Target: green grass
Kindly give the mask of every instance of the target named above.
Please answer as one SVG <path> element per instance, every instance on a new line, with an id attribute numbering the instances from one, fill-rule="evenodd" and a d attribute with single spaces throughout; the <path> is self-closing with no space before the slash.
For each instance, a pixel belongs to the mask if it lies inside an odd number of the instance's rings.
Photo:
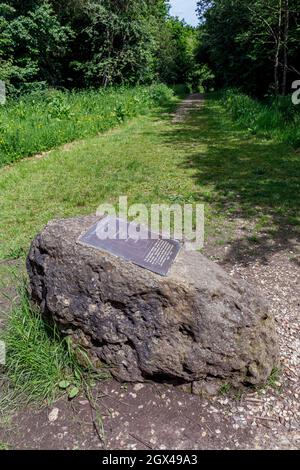
<path id="1" fill-rule="evenodd" d="M 272 388 L 279 389 L 280 387 L 280 383 L 282 372 L 279 368 L 274 368 L 271 373 L 270 377 L 268 379 L 267 385 Z"/>
<path id="2" fill-rule="evenodd" d="M 224 385 L 223 383 L 219 389 L 219 394 L 222 395 L 227 395 L 231 392 L 232 388 L 232 385 L 228 383 L 224 383 Z"/>
<path id="3" fill-rule="evenodd" d="M 127 121 L 119 128 L 89 139 L 75 143 L 68 148 L 56 149 L 42 159 L 22 160 L 11 166 L 0 169 L 0 240 L 0 259 L 14 258 L 27 253 L 31 240 L 50 219 L 95 213 L 101 203 L 117 203 L 119 195 L 127 195 L 130 203 L 145 203 L 148 207 L 151 203 L 198 202 L 206 205 L 206 235 L 215 234 L 225 242 L 224 225 L 234 225 L 237 217 L 256 224 L 254 235 L 259 241 L 261 232 L 267 240 L 278 240 L 282 231 L 289 225 L 296 229 L 299 225 L 300 187 L 300 163 L 299 154 L 285 144 L 276 141 L 257 138 L 232 123 L 220 101 L 213 97 L 207 100 L 203 109 L 192 114 L 185 123 L 172 124 L 169 115 L 165 114 L 166 109 Z M 285 242 L 293 235 L 290 229 Z"/>
<path id="4" fill-rule="evenodd" d="M 64 392 L 70 398 L 74 398 L 80 391 L 88 389 L 93 379 L 107 378 L 109 375 L 106 370 L 95 372 L 84 351 L 73 348 L 68 338 L 62 338 L 55 326 L 49 324 L 46 320 L 42 318 L 41 314 L 30 305 L 25 287 L 23 287 L 20 296 L 20 300 L 11 312 L 6 329 L 1 335 L 1 339 L 6 343 L 6 357 L 7 361 L 0 378 L 6 386 L 1 388 L 0 405 L 0 413 L 6 413 L 8 408 L 12 408 L 28 402 L 42 403 L 46 400 L 51 402 Z M 78 363 L 78 354 L 85 359 L 85 368 Z"/>
<path id="5" fill-rule="evenodd" d="M 0 442 L 0 451 L 8 450 L 9 449 L 8 445 L 2 442 Z"/>
<path id="6" fill-rule="evenodd" d="M 296 148 L 300 147 L 300 106 L 293 105 L 291 96 L 272 98 L 265 102 L 260 102 L 249 97 L 234 90 L 228 90 L 222 94 L 222 101 L 225 108 L 231 116 L 242 128 L 246 129 L 254 135 L 283 142 L 287 144 L 292 145 Z"/>
<path id="7" fill-rule="evenodd" d="M 6 105 L 0 107 L 0 166 L 10 163 L 24 157 L 33 155 L 73 141 L 80 138 L 86 138 L 107 130 L 134 116 L 147 113 L 152 108 L 171 98 L 173 92 L 164 85 L 154 85 L 148 87 L 120 88 L 94 91 L 70 92 L 70 93 L 53 90 L 32 94 L 15 101 L 8 101 Z"/>

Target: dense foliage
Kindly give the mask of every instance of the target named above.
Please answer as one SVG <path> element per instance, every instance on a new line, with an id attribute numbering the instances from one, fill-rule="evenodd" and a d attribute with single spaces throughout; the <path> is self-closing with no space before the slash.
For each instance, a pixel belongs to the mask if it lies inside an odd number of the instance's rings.
<path id="1" fill-rule="evenodd" d="M 169 16 L 169 6 L 167 0 L 67 0 L 63 2 L 56 0 L 5 0 L 0 5 L 0 79 L 6 82 L 10 91 L 42 88 L 46 86 L 72 88 L 95 87 L 122 84 L 148 84 L 156 80 L 162 81 L 172 84 L 194 82 L 197 75 L 194 59 L 197 35 L 195 30 L 177 19 Z"/>
<path id="2" fill-rule="evenodd" d="M 128 118 L 147 113 L 153 107 L 169 103 L 172 99 L 172 91 L 165 85 L 153 85 L 151 86 L 123 87 L 95 90 L 84 90 L 77 92 L 64 92 L 57 90 L 48 90 L 27 94 L 16 100 L 9 101 L 6 106 L 0 107 L 0 167 L 23 157 L 43 152 L 62 144 L 67 143 L 79 138 L 85 138 L 107 130 L 123 122 Z"/>
<path id="3" fill-rule="evenodd" d="M 290 97 L 281 96 L 261 102 L 237 91 L 228 89 L 221 94 L 223 104 L 227 112 L 237 124 L 251 133 L 260 137 L 271 138 L 277 141 L 298 147 L 300 146 L 300 116 L 297 107 L 293 105 Z"/>
<path id="4" fill-rule="evenodd" d="M 263 96 L 267 93 L 284 94 L 290 93 L 292 81 L 300 78 L 300 0 L 236 0 L 198 0 L 198 7 L 199 16 L 202 22 L 201 35 L 201 44 L 198 57 L 199 61 L 205 62 L 211 69 L 215 77 L 215 83 L 217 87 L 238 87 L 249 93 L 259 96 Z"/>
<path id="5" fill-rule="evenodd" d="M 293 80 L 300 79 L 300 0 L 198 0 L 199 28 L 194 28 L 169 15 L 169 2 L 165 0 L 53 0 L 0 0 L 0 80 L 5 81 L 10 99 L 7 106 L 0 110 L 0 162 L 6 163 L 22 156 L 45 150 L 59 144 L 109 128 L 125 116 L 141 112 L 137 101 L 141 100 L 141 108 L 146 109 L 147 105 L 136 90 L 132 91 L 133 102 L 128 89 L 124 96 L 124 87 L 164 82 L 169 85 L 186 84 L 192 89 L 227 88 L 240 90 L 238 92 L 228 92 L 224 103 L 233 116 L 254 132 L 258 129 L 273 135 L 283 127 L 288 127 L 292 135 L 288 140 L 299 144 L 297 125 L 299 121 L 299 107 L 292 106 L 290 100 L 280 101 L 278 95 L 290 94 Z M 121 86 L 119 93 L 109 91 L 105 96 L 94 94 L 93 89 L 99 90 L 116 85 Z M 267 100 L 263 104 L 246 97 L 245 93 L 261 98 L 276 95 L 275 101 Z M 73 90 L 90 90 L 76 95 Z M 15 95 L 20 95 L 19 101 L 13 99 Z"/>

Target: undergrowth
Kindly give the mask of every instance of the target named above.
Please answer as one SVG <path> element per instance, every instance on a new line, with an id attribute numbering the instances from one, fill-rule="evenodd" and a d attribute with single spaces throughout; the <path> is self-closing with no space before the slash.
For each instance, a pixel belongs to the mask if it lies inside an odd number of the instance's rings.
<path id="1" fill-rule="evenodd" d="M 33 93 L 12 101 L 8 101 L 4 106 L 0 106 L 0 166 L 13 162 L 23 157 L 32 155 L 52 149 L 60 145 L 71 142 L 79 138 L 83 139 L 111 129 L 129 118 L 139 115 L 145 114 L 154 107 L 166 104 L 172 100 L 173 91 L 165 85 L 158 84 L 153 86 L 121 87 L 115 88 L 74 92 L 61 91 L 52 89 Z"/>
<path id="2" fill-rule="evenodd" d="M 251 133 L 260 137 L 272 138 L 280 142 L 290 144 L 296 148 L 300 147 L 300 107 L 293 104 L 290 96 L 273 98 L 270 98 L 264 102 L 256 100 L 235 90 L 226 90 L 222 95 L 222 102 L 225 108 L 229 113 L 233 120 L 237 122 L 242 128 L 248 129 Z"/>

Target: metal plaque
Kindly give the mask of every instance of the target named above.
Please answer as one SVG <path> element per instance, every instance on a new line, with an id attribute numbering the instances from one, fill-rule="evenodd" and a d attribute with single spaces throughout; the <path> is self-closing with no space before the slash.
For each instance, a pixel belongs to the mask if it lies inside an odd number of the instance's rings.
<path id="1" fill-rule="evenodd" d="M 113 217 L 107 216 L 90 228 L 87 233 L 83 234 L 77 242 L 111 254 L 131 262 L 148 270 L 163 276 L 167 275 L 181 248 L 180 242 L 176 240 L 163 238 L 163 236 L 152 232 L 142 226 Z"/>

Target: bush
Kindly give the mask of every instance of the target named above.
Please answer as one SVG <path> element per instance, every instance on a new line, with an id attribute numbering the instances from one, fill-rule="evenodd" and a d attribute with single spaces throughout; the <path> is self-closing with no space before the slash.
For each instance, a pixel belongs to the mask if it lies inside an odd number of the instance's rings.
<path id="1" fill-rule="evenodd" d="M 76 139 L 88 137 L 107 130 L 119 124 L 129 118 L 146 113 L 156 106 L 161 106 L 171 102 L 174 93 L 167 86 L 160 84 L 156 85 L 128 88 L 124 87 L 76 92 L 71 92 L 52 90 L 38 91 L 24 96 L 17 100 L 8 101 L 6 105 L 0 107 L 0 166 L 13 162 L 25 156 L 30 156 L 48 150 L 65 143 L 71 142 Z"/>

